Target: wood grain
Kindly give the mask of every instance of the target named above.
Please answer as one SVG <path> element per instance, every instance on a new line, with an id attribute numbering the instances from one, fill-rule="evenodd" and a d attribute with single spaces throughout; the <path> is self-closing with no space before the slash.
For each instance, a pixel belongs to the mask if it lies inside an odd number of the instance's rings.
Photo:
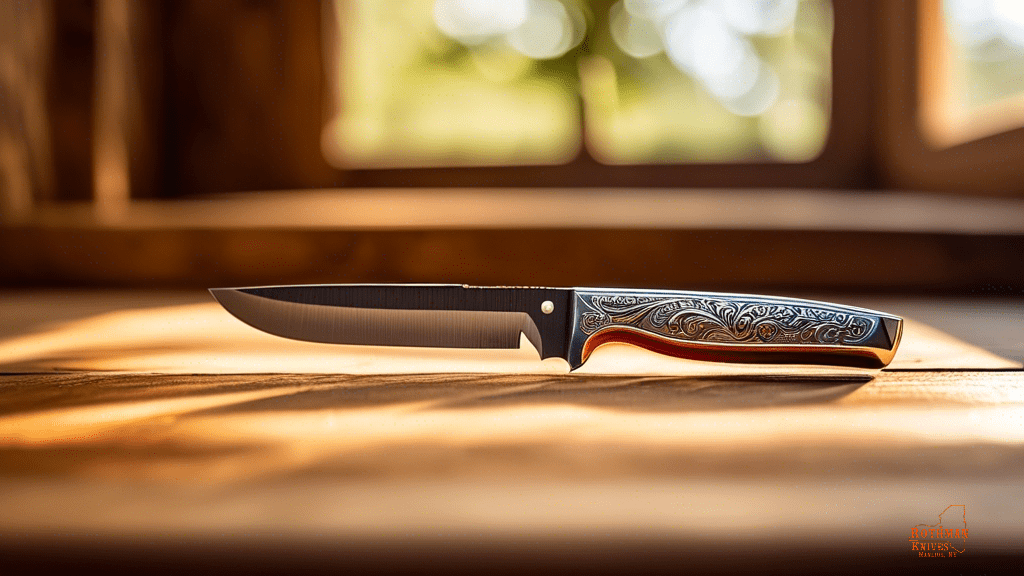
<path id="1" fill-rule="evenodd" d="M 561 375 L 246 375 L 65 374 L 5 376 L 0 384 L 5 412 L 0 416 L 1 532 L 45 533 L 55 528 L 74 534 L 199 534 L 247 530 L 302 535 L 325 533 L 364 538 L 426 535 L 442 522 L 444 533 L 529 534 L 553 530 L 585 539 L 596 532 L 645 536 L 737 529 L 770 514 L 774 528 L 808 537 L 821 529 L 839 530 L 850 542 L 894 546 L 915 514 L 938 514 L 950 498 L 967 503 L 984 547 L 999 549 L 1023 535 L 1014 505 L 997 507 L 1019 487 L 1024 441 L 1018 421 L 1024 416 L 1024 381 L 1017 372 L 958 375 L 883 372 L 873 378 L 701 377 L 624 377 Z M 837 528 L 832 510 L 858 520 Z M 734 513 L 722 515 L 714 510 L 733 498 Z M 895 491 L 913 487 L 914 498 L 898 498 Z M 872 503 L 858 510 L 849 499 Z"/>
<path id="2" fill-rule="evenodd" d="M 361 282 L 426 282 L 504 285 L 683 287 L 731 291 L 810 290 L 980 294 L 1019 294 L 1024 287 L 1019 255 L 1024 249 L 1024 236 L 1009 235 L 790 230 L 648 230 L 614 229 L 382 230 L 369 231 L 289 229 L 118 230 L 74 227 L 49 229 L 25 226 L 0 229 L 0 281 L 8 286 L 191 287 L 301 283 Z"/>
<path id="3" fill-rule="evenodd" d="M 184 563 L 224 563 L 235 567 L 364 565 L 370 571 L 431 561 L 442 567 L 463 556 L 532 565 L 615 566 L 639 553 L 670 565 L 685 558 L 705 574 L 726 566 L 749 570 L 772 554 L 781 573 L 819 572 L 841 557 L 854 559 L 848 566 L 897 565 L 904 571 L 922 570 L 906 541 L 910 527 L 935 520 L 949 504 L 964 504 L 972 537 L 968 567 L 994 569 L 1020 555 L 1024 450 L 1024 374 L 1015 365 L 926 326 L 908 323 L 904 338 L 912 359 L 960 363 L 960 370 L 923 369 L 911 360 L 903 370 L 839 371 L 800 368 L 736 371 L 720 364 L 664 374 L 644 351 L 613 349 L 587 373 L 565 373 L 551 366 L 530 374 L 517 369 L 539 363 L 524 349 L 503 360 L 457 355 L 376 357 L 371 353 L 338 352 L 356 373 L 288 373 L 258 373 L 289 356 L 281 340 L 218 324 L 218 312 L 188 293 L 55 293 L 4 293 L 0 313 L 0 547 L 6 558 L 36 566 L 56 545 L 77 564 L 180 567 Z M 337 346 L 292 356 L 292 366 L 308 366 Z M 60 371 L 56 367 L 104 365 L 114 371 Z M 489 367 L 493 373 L 458 373 L 444 367 Z M 13 374 L 17 354 L 32 373 Z M 234 367 L 251 373 L 210 373 Z M 430 364 L 434 373 L 408 373 Z M 255 347 L 238 356 L 237 346 Z"/>

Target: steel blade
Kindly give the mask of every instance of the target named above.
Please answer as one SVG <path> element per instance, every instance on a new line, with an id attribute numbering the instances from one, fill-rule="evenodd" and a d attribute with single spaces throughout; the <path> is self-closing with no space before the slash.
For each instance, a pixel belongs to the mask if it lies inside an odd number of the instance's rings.
<path id="1" fill-rule="evenodd" d="M 571 290 L 552 288 L 498 287 L 475 287 L 456 285 L 361 285 L 325 285 L 211 289 L 211 293 L 225 309 L 242 321 L 256 328 L 279 336 L 306 341 L 341 344 L 468 348 L 519 348 L 521 334 L 525 335 L 544 358 L 565 356 L 569 330 Z"/>

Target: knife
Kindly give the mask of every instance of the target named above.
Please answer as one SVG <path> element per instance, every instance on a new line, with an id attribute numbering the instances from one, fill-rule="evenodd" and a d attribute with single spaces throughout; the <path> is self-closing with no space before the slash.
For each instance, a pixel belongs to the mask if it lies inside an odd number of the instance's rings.
<path id="1" fill-rule="evenodd" d="M 251 326 L 274 335 L 306 341 L 341 344 L 465 348 L 519 348 L 521 334 L 526 336 L 543 358 L 563 357 L 572 370 L 579 368 L 599 345 L 614 342 L 627 343 L 675 357 L 718 362 L 815 364 L 880 368 L 891 362 L 902 335 L 902 318 L 862 308 L 802 299 L 741 294 L 633 289 L 517 287 L 480 287 L 464 285 L 414 284 L 335 284 L 210 289 L 213 296 L 232 315 Z"/>

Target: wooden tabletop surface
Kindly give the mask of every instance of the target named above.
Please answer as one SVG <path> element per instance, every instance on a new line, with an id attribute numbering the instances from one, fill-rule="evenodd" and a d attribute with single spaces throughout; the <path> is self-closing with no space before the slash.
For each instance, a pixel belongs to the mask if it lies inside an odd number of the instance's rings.
<path id="1" fill-rule="evenodd" d="M 899 355 L 886 370 L 717 365 L 666 358 L 627 346 L 606 346 L 572 375 L 557 360 L 539 361 L 531 348 L 507 351 L 360 348 L 292 342 L 263 334 L 236 322 L 201 293 L 32 291 L 4 293 L 0 304 L 0 548 L 25 560 L 59 542 L 82 558 L 99 550 L 186 550 L 216 545 L 214 552 L 246 547 L 251 562 L 282 546 L 306 559 L 342 556 L 380 566 L 383 558 L 464 558 L 471 553 L 544 553 L 545 557 L 610 562 L 642 549 L 668 562 L 699 549 L 743 547 L 748 569 L 768 553 L 782 559 L 856 557 L 922 570 L 923 561 L 965 562 L 1018 556 L 1024 545 L 1024 373 L 1020 368 L 1019 306 L 1013 301 L 832 298 L 909 317 Z M 909 539 L 913 526 L 950 523 L 950 505 L 971 532 L 959 558 L 919 558 Z M 717 554 L 702 554 L 704 568 L 723 567 Z"/>

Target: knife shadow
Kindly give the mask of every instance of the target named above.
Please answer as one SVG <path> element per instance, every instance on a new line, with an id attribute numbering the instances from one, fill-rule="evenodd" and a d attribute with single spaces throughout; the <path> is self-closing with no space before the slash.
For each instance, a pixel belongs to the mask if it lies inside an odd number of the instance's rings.
<path id="1" fill-rule="evenodd" d="M 286 395 L 249 401 L 211 409 L 204 413 L 229 413 L 271 411 L 337 410 L 419 404 L 417 410 L 465 409 L 551 405 L 569 405 L 643 412 L 676 412 L 730 410 L 777 406 L 830 403 L 848 395 L 873 379 L 873 375 L 809 376 L 781 375 L 712 377 L 706 376 L 625 376 L 555 375 L 423 374 L 417 375 L 346 376 L 337 379 L 320 377 L 313 388 Z"/>
<path id="2" fill-rule="evenodd" d="M 700 376 L 684 377 L 590 377 L 576 381 L 573 377 L 553 381 L 539 388 L 449 402 L 444 407 L 459 408 L 506 406 L 528 404 L 564 404 L 645 412 L 673 412 L 727 410 L 789 405 L 825 403 L 835 401 L 853 392 L 871 380 L 871 376 L 847 375 L 830 379 L 815 377 L 774 375 L 719 377 Z"/>

